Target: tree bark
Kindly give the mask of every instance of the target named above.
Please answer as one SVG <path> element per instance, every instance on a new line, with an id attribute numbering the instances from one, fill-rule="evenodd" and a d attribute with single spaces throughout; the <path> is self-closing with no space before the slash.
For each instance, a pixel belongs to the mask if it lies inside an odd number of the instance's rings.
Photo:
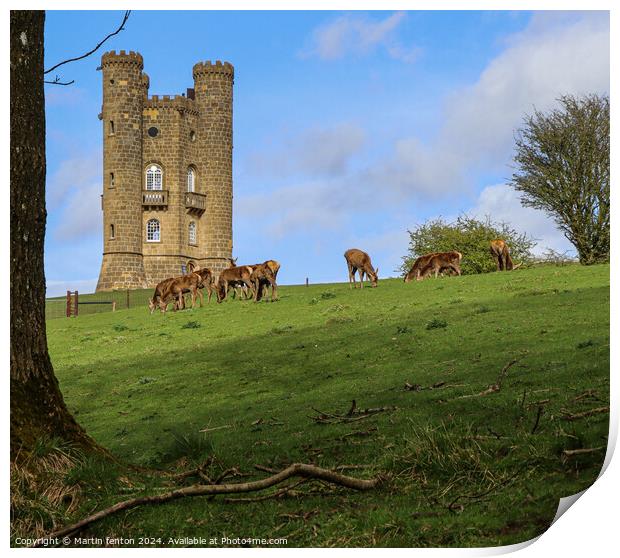
<path id="1" fill-rule="evenodd" d="M 48 353 L 45 324 L 45 284 L 43 251 L 46 221 L 45 192 L 46 159 L 45 152 L 44 62 L 44 23 L 45 15 L 43 11 L 10 11 L 10 131 L 11 135 L 10 156 L 10 262 L 11 300 L 10 357 L 11 459 L 28 455 L 36 440 L 42 437 L 57 437 L 74 442 L 83 447 L 95 447 L 94 443 L 77 423 L 67 409 L 60 391 Z"/>

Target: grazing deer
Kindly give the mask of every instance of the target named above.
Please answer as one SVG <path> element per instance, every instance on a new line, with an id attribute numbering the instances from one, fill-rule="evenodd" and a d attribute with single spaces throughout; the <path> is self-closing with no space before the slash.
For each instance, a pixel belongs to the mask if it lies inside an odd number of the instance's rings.
<path id="1" fill-rule="evenodd" d="M 250 266 L 253 270 L 261 265 L 266 265 L 271 271 L 273 275 L 274 284 L 276 280 L 278 272 L 281 266 L 276 260 L 268 260 L 260 264 L 253 264 Z M 260 285 L 261 290 L 268 287 L 269 283 L 263 281 Z M 262 292 L 258 297 L 259 301 L 262 297 Z M 272 291 L 274 290 L 272 285 Z M 273 292 L 272 292 L 272 296 L 273 296 Z"/>
<path id="2" fill-rule="evenodd" d="M 422 269 L 427 266 L 429 262 L 432 257 L 438 254 L 436 251 L 432 253 L 426 254 L 419 257 L 415 260 L 411 268 L 404 278 L 404 282 L 407 283 L 414 279 L 416 280 L 420 280 L 420 274 Z"/>
<path id="3" fill-rule="evenodd" d="M 445 252 L 430 254 L 428 259 L 425 264 L 421 267 L 417 276 L 416 275 L 416 280 L 421 280 L 427 277 L 432 273 L 434 273 L 436 279 L 442 270 L 453 270 L 457 275 L 461 275 L 460 263 L 462 258 L 462 253 L 455 251 L 451 251 L 449 252 Z"/>
<path id="4" fill-rule="evenodd" d="M 509 247 L 505 241 L 501 239 L 496 239 L 491 241 L 490 242 L 490 251 L 497 264 L 497 271 L 507 270 L 508 271 L 514 270 L 521 266 L 522 262 L 518 264 L 514 265 L 510 255 L 510 251 Z"/>
<path id="5" fill-rule="evenodd" d="M 252 271 L 252 267 L 248 266 L 236 266 L 226 268 L 220 273 L 216 287 L 217 291 L 217 302 L 220 303 L 227 298 L 229 288 L 239 285 L 244 285 L 253 292 L 252 282 L 250 278 Z"/>
<path id="6" fill-rule="evenodd" d="M 364 273 L 370 279 L 372 287 L 377 287 L 378 277 L 378 268 L 374 269 L 371 263 L 371 260 L 368 254 L 358 249 L 349 249 L 344 254 L 348 268 L 350 288 L 352 282 L 354 288 L 357 288 L 355 276 L 355 272 L 359 271 L 361 288 L 363 288 Z"/>
<path id="7" fill-rule="evenodd" d="M 263 290 L 271 286 L 271 302 L 277 299 L 277 289 L 276 278 L 277 270 L 275 273 L 269 264 L 270 260 L 261 264 L 252 266 L 253 270 L 250 278 L 253 286 L 255 303 L 256 302 L 260 301 L 263 295 Z"/>
<path id="8" fill-rule="evenodd" d="M 192 297 L 192 308 L 195 308 L 195 302 L 196 294 L 199 296 L 201 308 L 203 305 L 203 296 L 201 289 L 206 288 L 208 293 L 208 302 L 210 302 L 213 288 L 213 273 L 207 268 L 200 268 L 192 263 L 190 273 L 179 277 L 165 279 L 157 285 L 153 296 L 149 301 L 149 307 L 152 314 L 156 307 L 159 306 L 162 313 L 167 311 L 167 307 L 170 302 L 174 300 L 174 310 L 185 308 L 184 294 L 191 293 Z"/>

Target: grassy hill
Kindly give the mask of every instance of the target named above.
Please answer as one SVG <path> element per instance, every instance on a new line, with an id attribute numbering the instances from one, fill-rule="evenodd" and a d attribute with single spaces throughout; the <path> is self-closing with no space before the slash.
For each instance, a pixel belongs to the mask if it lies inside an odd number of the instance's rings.
<path id="1" fill-rule="evenodd" d="M 244 503 L 204 498 L 186 499 L 109 518 L 88 530 L 88 536 L 162 537 L 158 545 L 169 545 L 169 537 L 287 537 L 289 546 L 485 546 L 522 542 L 543 532 L 553 518 L 559 498 L 579 491 L 594 482 L 605 455 L 609 413 L 587 413 L 609 405 L 609 266 L 574 266 L 537 268 L 467 277 L 449 277 L 407 285 L 396 279 L 380 281 L 377 289 L 350 290 L 348 284 L 281 287 L 278 303 L 234 301 L 163 315 L 142 308 L 49 321 L 48 336 L 52 360 L 68 405 L 86 430 L 125 462 L 147 467 L 180 471 L 210 458 L 205 474 L 212 479 L 234 468 L 226 483 L 266 477 L 255 465 L 278 469 L 297 461 L 333 468 L 345 465 L 345 473 L 365 479 L 380 473 L 388 479 L 378 489 L 361 493 L 309 481 L 280 497 Z M 74 519 L 120 499 L 159 491 L 170 482 L 89 461 L 76 466 L 65 482 L 83 487 L 80 508 L 69 512 Z M 389 407 L 384 411 L 353 421 L 332 422 L 328 415 L 346 414 L 354 399 L 358 409 Z M 186 484 L 206 481 L 191 477 Z"/>

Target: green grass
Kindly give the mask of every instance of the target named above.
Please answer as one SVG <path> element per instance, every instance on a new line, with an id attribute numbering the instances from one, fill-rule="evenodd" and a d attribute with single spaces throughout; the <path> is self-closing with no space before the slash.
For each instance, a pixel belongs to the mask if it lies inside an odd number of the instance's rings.
<path id="1" fill-rule="evenodd" d="M 254 464 L 280 469 L 293 462 L 309 462 L 324 466 L 365 465 L 345 472 L 361 477 L 383 474 L 387 481 L 374 491 L 359 493 L 315 483 L 302 484 L 293 496 L 248 503 L 226 503 L 222 499 L 190 498 L 160 506 L 142 507 L 94 525 L 84 536 L 162 537 L 162 547 L 173 536 L 288 538 L 288 546 L 493 546 L 524 541 L 544 532 L 555 514 L 559 498 L 580 491 L 595 481 L 603 461 L 604 451 L 566 457 L 563 450 L 606 446 L 609 414 L 603 413 L 572 421 L 561 418 L 609 403 L 609 266 L 582 267 L 574 265 L 440 279 L 405 285 L 401 280 L 381 280 L 377 289 L 350 290 L 347 284 L 281 287 L 279 303 L 232 301 L 174 313 L 150 315 L 146 307 L 48 322 L 48 338 L 52 360 L 69 408 L 88 433 L 126 462 L 152 468 L 178 470 L 211 458 L 208 474 L 213 478 L 234 466 L 245 476 L 229 479 L 230 483 L 262 478 Z M 162 482 L 145 475 L 131 494 L 118 490 L 118 470 L 106 475 L 89 462 L 71 478 L 105 478 L 107 488 L 92 489 L 76 517 L 125 498 L 155 491 Z M 396 410 L 351 423 L 317 424 L 314 410 L 345 413 L 355 398 L 358 408 L 396 406 Z M 478 396 L 497 381 L 503 366 L 516 359 L 501 382 L 501 390 Z M 405 383 L 421 385 L 422 390 L 406 390 Z M 201 428 L 225 427 L 200 434 Z"/>

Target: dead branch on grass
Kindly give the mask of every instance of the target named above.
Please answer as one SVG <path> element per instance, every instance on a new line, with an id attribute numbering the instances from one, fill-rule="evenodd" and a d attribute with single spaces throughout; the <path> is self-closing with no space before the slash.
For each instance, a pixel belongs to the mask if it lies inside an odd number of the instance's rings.
<path id="1" fill-rule="evenodd" d="M 417 392 L 427 390 L 431 390 L 443 388 L 456 387 L 461 387 L 468 384 L 450 384 L 445 381 L 439 381 L 429 386 L 423 386 L 420 384 L 412 384 L 406 381 L 403 388 L 407 391 L 412 391 Z"/>
<path id="2" fill-rule="evenodd" d="M 606 445 L 594 448 L 586 448 L 570 450 L 565 450 L 562 452 L 564 456 L 569 457 L 597 452 L 606 449 Z"/>
<path id="3" fill-rule="evenodd" d="M 472 501 L 477 501 L 505 486 L 517 478 L 522 471 L 521 470 L 500 482 L 495 482 L 488 490 L 475 494 L 461 494 L 457 495 L 447 507 L 450 511 L 454 511 L 457 507 L 456 504 L 459 500 L 464 499 Z M 464 507 L 461 503 L 458 507 L 463 512 Z"/>
<path id="4" fill-rule="evenodd" d="M 503 367 L 499 374 L 495 383 L 490 385 L 487 389 L 475 394 L 464 395 L 455 399 L 469 398 L 474 397 L 485 396 L 492 393 L 499 392 L 501 389 L 502 383 L 506 376 L 507 372 L 512 366 L 518 362 L 518 359 L 514 359 Z"/>
<path id="5" fill-rule="evenodd" d="M 321 411 L 313 407 L 312 409 L 319 415 L 312 417 L 308 417 L 320 424 L 330 424 L 348 422 L 353 422 L 364 419 L 382 412 L 394 411 L 398 408 L 394 406 L 388 406 L 375 408 L 357 409 L 356 401 L 354 399 L 348 412 L 344 414 L 329 413 Z"/>
<path id="6" fill-rule="evenodd" d="M 561 411 L 565 414 L 560 419 L 570 421 L 577 420 L 601 413 L 605 413 L 609 412 L 609 406 L 600 407 L 588 410 L 580 413 L 572 414 L 567 411 Z"/>
<path id="7" fill-rule="evenodd" d="M 231 425 L 223 425 L 221 426 L 209 428 L 205 428 L 198 431 L 201 433 L 203 433 L 215 431 L 223 429 L 231 428 L 233 426 Z"/>
<path id="8" fill-rule="evenodd" d="M 308 482 L 309 479 L 301 479 L 301 480 L 288 486 L 278 490 L 270 494 L 257 497 L 253 497 L 245 498 L 241 497 L 233 498 L 225 498 L 224 501 L 225 503 L 254 502 L 262 501 L 274 498 L 278 498 L 288 494 L 293 495 L 298 494 L 293 492 L 293 489 L 304 483 Z"/>
<path id="9" fill-rule="evenodd" d="M 104 518 L 119 512 L 150 504 L 160 504 L 186 497 L 204 496 L 253 492 L 267 489 L 296 476 L 306 479 L 316 479 L 355 490 L 368 490 L 376 487 L 382 480 L 380 476 L 369 479 L 359 479 L 343 475 L 331 470 L 308 464 L 296 463 L 273 475 L 262 480 L 233 484 L 223 484 L 195 485 L 178 489 L 162 494 L 140 497 L 123 501 L 89 516 L 73 524 L 53 532 L 46 537 L 38 539 L 32 546 L 39 547 L 51 538 L 59 538 L 75 534 L 92 524 Z"/>
<path id="10" fill-rule="evenodd" d="M 532 436 L 536 431 L 538 427 L 540 419 L 544 411 L 544 407 L 541 405 L 539 405 L 535 422 L 531 431 Z"/>

